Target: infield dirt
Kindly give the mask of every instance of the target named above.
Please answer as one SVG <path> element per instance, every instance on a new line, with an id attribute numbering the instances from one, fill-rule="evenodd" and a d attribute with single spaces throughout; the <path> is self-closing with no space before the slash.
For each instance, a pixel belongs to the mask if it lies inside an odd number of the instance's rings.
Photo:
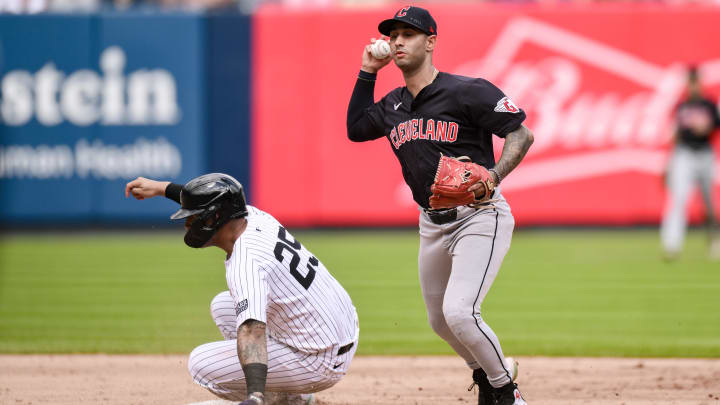
<path id="1" fill-rule="evenodd" d="M 16 405 L 43 404 L 73 405 L 82 404 L 135 404 L 180 405 L 214 399 L 213 395 L 192 383 L 186 369 L 187 356 L 182 355 L 1 355 L 0 360 L 0 404 Z M 647 359 L 518 357 L 520 364 L 519 387 L 530 405 L 623 404 L 667 404 L 720 405 L 720 359 Z M 476 393 L 466 390 L 471 383 L 470 372 L 457 357 L 369 357 L 361 356 L 354 360 L 348 375 L 334 387 L 316 395 L 323 405 L 390 404 L 476 404 Z"/>

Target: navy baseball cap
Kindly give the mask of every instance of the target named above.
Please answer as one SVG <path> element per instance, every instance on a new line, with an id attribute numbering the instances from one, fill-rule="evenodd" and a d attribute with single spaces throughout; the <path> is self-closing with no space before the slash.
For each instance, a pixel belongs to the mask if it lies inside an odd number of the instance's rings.
<path id="1" fill-rule="evenodd" d="M 391 19 L 386 19 L 379 24 L 378 29 L 381 34 L 388 36 L 394 27 L 395 23 L 400 22 L 405 23 L 428 35 L 437 35 L 437 26 L 435 21 L 427 10 L 419 7 L 411 6 L 401 8 Z"/>

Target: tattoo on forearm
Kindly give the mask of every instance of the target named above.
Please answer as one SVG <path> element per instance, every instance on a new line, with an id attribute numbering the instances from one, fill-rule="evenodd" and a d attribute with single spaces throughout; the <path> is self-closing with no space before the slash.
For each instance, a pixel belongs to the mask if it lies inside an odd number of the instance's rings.
<path id="1" fill-rule="evenodd" d="M 520 162 L 526 154 L 533 141 L 533 135 L 525 126 L 521 125 L 521 127 L 505 136 L 505 142 L 501 156 L 494 168 L 501 180 L 507 176 Z"/>
<path id="2" fill-rule="evenodd" d="M 238 332 L 238 338 L 237 342 L 238 356 L 241 364 L 260 363 L 267 364 L 267 354 L 266 327 L 265 323 L 254 320 L 248 320 L 239 327 Z"/>

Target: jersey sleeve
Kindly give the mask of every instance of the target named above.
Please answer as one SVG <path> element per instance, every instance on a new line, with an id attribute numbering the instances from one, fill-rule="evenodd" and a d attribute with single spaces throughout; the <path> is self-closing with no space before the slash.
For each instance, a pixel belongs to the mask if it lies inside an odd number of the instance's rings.
<path id="1" fill-rule="evenodd" d="M 371 74 L 360 70 L 349 104 L 347 115 L 347 135 L 350 140 L 356 142 L 368 141 L 380 138 L 385 135 L 383 131 L 384 111 L 382 107 L 384 99 L 378 103 L 374 103 L 374 90 L 376 74 Z"/>
<path id="2" fill-rule="evenodd" d="M 241 248 L 241 255 L 233 255 L 230 265 L 232 271 L 228 273 L 228 286 L 232 297 L 233 297 L 237 319 L 236 328 L 249 319 L 253 319 L 267 324 L 267 310 L 268 299 L 267 272 L 260 259 L 249 254 Z"/>
<path id="3" fill-rule="evenodd" d="M 519 128 L 526 117 L 525 112 L 517 106 L 498 88 L 487 80 L 477 79 L 472 85 L 468 87 L 469 94 L 466 94 L 466 98 L 469 102 L 469 112 L 471 120 L 479 127 L 491 132 L 500 137 L 503 138 L 509 133 Z"/>

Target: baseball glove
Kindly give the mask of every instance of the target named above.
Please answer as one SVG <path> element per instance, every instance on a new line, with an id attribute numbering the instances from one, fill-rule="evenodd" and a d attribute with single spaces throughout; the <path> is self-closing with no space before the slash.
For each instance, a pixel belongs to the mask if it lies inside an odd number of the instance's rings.
<path id="1" fill-rule="evenodd" d="M 431 188 L 432 196 L 428 199 L 431 209 L 443 209 L 452 208 L 463 205 L 472 205 L 485 202 L 493 195 L 495 184 L 492 174 L 483 166 L 470 162 L 468 157 L 452 158 L 441 156 L 433 184 Z M 484 194 L 480 197 L 476 197 L 474 192 L 467 189 L 474 185 L 481 182 L 484 187 Z"/>

